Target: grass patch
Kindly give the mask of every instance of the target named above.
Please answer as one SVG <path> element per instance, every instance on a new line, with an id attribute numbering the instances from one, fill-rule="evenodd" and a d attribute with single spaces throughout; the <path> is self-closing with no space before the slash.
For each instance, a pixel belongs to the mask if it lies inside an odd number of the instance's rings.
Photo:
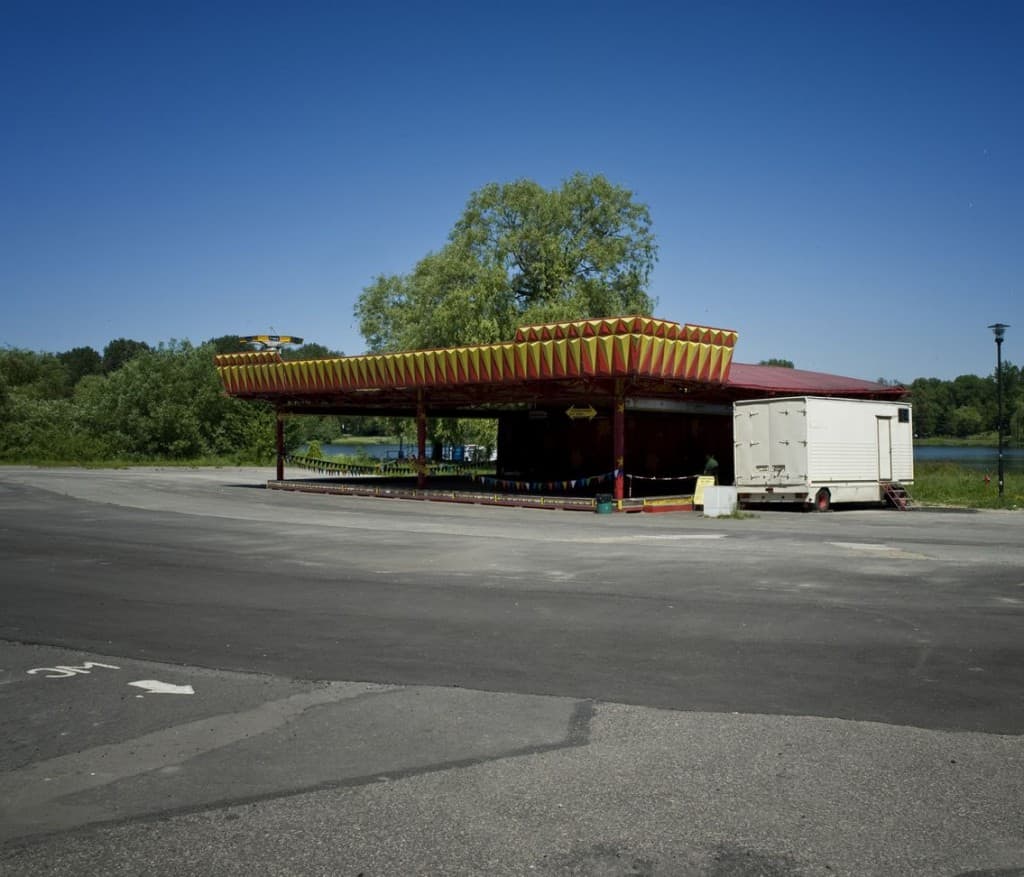
<path id="1" fill-rule="evenodd" d="M 996 508 L 1017 509 L 1024 508 L 1024 477 L 1016 473 L 1008 473 L 1004 478 L 1004 495 L 1001 500 L 998 494 L 998 485 L 994 476 L 986 484 L 984 472 L 949 462 L 928 461 L 915 463 L 915 481 L 910 491 L 916 504 L 976 508 Z"/>

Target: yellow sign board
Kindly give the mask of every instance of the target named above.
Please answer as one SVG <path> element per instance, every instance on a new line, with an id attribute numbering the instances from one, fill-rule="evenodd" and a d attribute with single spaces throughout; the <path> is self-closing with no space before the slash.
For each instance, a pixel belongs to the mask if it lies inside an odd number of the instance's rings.
<path id="1" fill-rule="evenodd" d="M 694 505 L 703 505 L 704 499 L 704 491 L 706 487 L 714 486 L 716 480 L 714 476 L 698 476 L 694 494 Z"/>
<path id="2" fill-rule="evenodd" d="M 578 407 L 574 405 L 566 409 L 566 414 L 572 419 L 592 419 L 596 416 L 597 412 L 591 405 L 584 407 Z"/>

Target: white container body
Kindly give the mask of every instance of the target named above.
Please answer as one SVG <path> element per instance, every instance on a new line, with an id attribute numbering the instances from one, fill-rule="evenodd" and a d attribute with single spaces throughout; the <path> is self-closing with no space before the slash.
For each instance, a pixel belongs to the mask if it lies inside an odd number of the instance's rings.
<path id="1" fill-rule="evenodd" d="M 788 397 L 773 399 L 734 402 L 734 450 L 735 482 L 739 502 L 801 502 L 826 507 L 834 503 L 882 501 L 887 483 L 913 483 L 913 431 L 911 407 L 908 403 L 816 397 Z"/>

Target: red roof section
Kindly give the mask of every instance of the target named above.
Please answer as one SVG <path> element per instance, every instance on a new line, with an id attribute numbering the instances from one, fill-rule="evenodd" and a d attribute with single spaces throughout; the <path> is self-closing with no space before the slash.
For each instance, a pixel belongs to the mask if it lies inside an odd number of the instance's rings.
<path id="1" fill-rule="evenodd" d="M 798 395 L 830 395 L 876 397 L 903 397 L 907 391 L 903 386 L 890 386 L 871 381 L 811 371 L 775 366 L 756 365 L 733 362 L 725 385 L 733 388 L 777 394 Z"/>

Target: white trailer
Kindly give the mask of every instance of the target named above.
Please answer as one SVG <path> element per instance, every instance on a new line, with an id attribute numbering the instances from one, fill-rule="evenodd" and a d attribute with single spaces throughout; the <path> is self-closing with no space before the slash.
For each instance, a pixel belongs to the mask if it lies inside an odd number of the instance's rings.
<path id="1" fill-rule="evenodd" d="M 911 407 L 908 403 L 815 397 L 788 397 L 734 402 L 734 466 L 738 503 L 802 503 L 826 512 L 833 503 L 890 501 L 898 507 L 906 508 L 906 494 L 902 487 L 913 483 L 913 436 Z"/>

